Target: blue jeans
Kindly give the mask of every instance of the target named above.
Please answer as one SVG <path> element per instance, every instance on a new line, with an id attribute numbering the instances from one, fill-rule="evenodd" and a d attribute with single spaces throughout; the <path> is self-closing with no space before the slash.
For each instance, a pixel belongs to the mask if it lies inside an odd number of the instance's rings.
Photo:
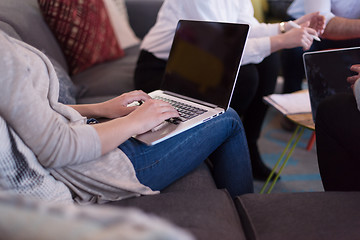
<path id="1" fill-rule="evenodd" d="M 212 162 L 214 166 L 214 178 L 218 188 L 226 188 L 232 197 L 246 193 L 253 193 L 253 182 L 250 159 L 244 129 L 241 121 L 234 109 L 230 109 L 218 117 L 153 146 L 147 146 L 134 139 L 130 139 L 118 147 L 127 155 L 134 165 L 137 177 L 141 183 L 149 187 L 154 190 L 161 190 L 183 176 L 195 169 L 208 157 Z"/>

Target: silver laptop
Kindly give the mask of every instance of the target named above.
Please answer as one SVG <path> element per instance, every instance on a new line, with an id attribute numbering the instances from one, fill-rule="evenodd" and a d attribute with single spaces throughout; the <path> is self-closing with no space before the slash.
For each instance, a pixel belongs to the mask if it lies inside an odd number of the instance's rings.
<path id="1" fill-rule="evenodd" d="M 303 59 L 306 77 L 308 84 L 309 92 L 312 114 L 314 122 L 316 121 L 316 114 L 318 106 L 323 100 L 332 95 L 340 93 L 352 92 L 350 85 L 347 81 L 347 77 L 354 75 L 354 72 L 350 71 L 350 67 L 355 64 L 360 64 L 360 47 L 355 47 L 353 48 L 344 48 L 320 51 L 308 52 L 303 54 Z"/>
<path id="2" fill-rule="evenodd" d="M 229 107 L 239 70 L 242 57 L 249 31 L 249 25 L 245 24 L 224 23 L 216 22 L 202 21 L 180 20 L 177 26 L 168 61 L 165 71 L 161 88 L 148 94 L 153 98 L 163 100 L 172 104 L 178 111 L 181 117 L 175 120 L 171 119 L 161 124 L 150 131 L 133 137 L 149 145 L 153 145 L 165 140 L 182 132 L 207 121 L 225 112 Z"/>

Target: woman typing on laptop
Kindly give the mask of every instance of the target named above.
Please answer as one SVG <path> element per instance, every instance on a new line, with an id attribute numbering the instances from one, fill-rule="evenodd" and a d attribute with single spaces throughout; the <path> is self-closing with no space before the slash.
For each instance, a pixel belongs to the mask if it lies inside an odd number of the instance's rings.
<path id="1" fill-rule="evenodd" d="M 148 131 L 171 117 L 178 117 L 178 113 L 167 102 L 151 99 L 143 91 L 134 91 L 100 104 L 69 106 L 58 103 L 58 80 L 52 64 L 44 54 L 36 49 L 12 38 L 0 31 L 1 78 L 0 113 L 1 148 L 4 155 L 0 160 L 2 166 L 8 166 L 1 169 L 0 185 L 2 190 L 6 189 L 22 195 L 58 202 L 98 202 L 119 200 L 128 197 L 151 194 L 155 193 L 196 168 L 208 157 L 213 161 L 215 179 L 219 188 L 227 188 L 232 197 L 242 194 L 253 192 L 253 187 L 249 155 L 244 130 L 240 119 L 236 113 L 230 109 L 218 117 L 158 144 L 150 147 L 130 137 Z M 86 124 L 87 117 L 104 117 L 113 119 L 104 123 Z M 127 107 L 133 101 L 144 101 L 141 106 Z"/>
<path id="2" fill-rule="evenodd" d="M 254 10 L 250 0 L 209 0 L 205 1 L 201 0 L 165 0 L 160 10 L 155 24 L 145 37 L 141 45 L 141 51 L 135 72 L 135 88 L 150 92 L 159 88 L 168 58 L 177 22 L 181 19 L 185 19 L 249 24 L 251 26 L 249 36 L 246 45 L 242 63 L 231 103 L 231 107 L 241 116 L 243 120 L 250 152 L 253 175 L 256 180 L 266 180 L 271 171 L 263 162 L 257 147 L 257 143 L 267 108 L 262 98 L 267 95 L 272 94 L 275 88 L 278 72 L 277 56 L 269 54 L 285 48 L 291 48 L 300 46 L 307 50 L 312 45 L 313 37 L 317 35 L 317 30 L 321 31 L 324 24 L 324 18 L 317 13 L 311 13 L 294 21 L 303 26 L 294 28 L 290 23 L 272 24 L 259 23 L 254 16 Z M 310 22 L 312 27 L 306 27 Z"/>

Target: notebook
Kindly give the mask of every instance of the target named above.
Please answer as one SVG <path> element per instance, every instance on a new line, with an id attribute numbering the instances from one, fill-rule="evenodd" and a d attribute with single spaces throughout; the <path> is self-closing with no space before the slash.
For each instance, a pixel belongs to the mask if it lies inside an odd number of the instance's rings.
<path id="1" fill-rule="evenodd" d="M 308 52 L 303 54 L 303 59 L 305 70 L 306 78 L 308 82 L 309 93 L 313 120 L 316 121 L 316 114 L 318 106 L 323 100 L 332 95 L 340 93 L 352 92 L 350 85 L 346 80 L 349 76 L 355 75 L 355 72 L 350 71 L 350 67 L 355 64 L 360 64 L 360 47 L 355 47 L 353 48 L 344 48 L 320 51 Z"/>
<path id="2" fill-rule="evenodd" d="M 249 30 L 249 25 L 245 24 L 227 23 L 204 21 L 180 20 L 177 25 L 173 41 L 160 90 L 149 93 L 151 97 L 163 100 L 172 103 L 179 112 L 182 121 L 166 121 L 159 126 L 143 134 L 142 134 L 133 137 L 149 145 L 153 145 L 165 140 L 220 115 L 226 111 L 229 107 L 239 70 Z M 185 109 L 180 111 L 181 105 L 185 105 Z M 191 113 L 191 107 L 195 108 L 195 113 Z"/>

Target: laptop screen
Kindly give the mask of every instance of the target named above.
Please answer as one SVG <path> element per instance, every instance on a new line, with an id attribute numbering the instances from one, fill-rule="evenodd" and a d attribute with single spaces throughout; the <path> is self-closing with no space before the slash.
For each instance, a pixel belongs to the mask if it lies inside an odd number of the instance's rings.
<path id="1" fill-rule="evenodd" d="M 161 90 L 168 91 L 213 104 L 222 108 L 227 109 L 231 99 L 241 61 L 242 55 L 245 45 L 249 29 L 248 25 L 242 24 L 180 20 L 177 27 L 169 57 L 162 83 Z"/>
<path id="2" fill-rule="evenodd" d="M 319 103 L 327 97 L 338 93 L 351 92 L 350 84 L 346 81 L 347 77 L 354 75 L 354 72 L 350 71 L 350 67 L 355 64 L 360 64 L 360 46 L 355 48 L 347 48 L 330 50 L 309 52 L 304 54 L 303 58 L 306 76 L 308 83 L 311 106 L 314 123 L 316 118 L 316 113 Z"/>

